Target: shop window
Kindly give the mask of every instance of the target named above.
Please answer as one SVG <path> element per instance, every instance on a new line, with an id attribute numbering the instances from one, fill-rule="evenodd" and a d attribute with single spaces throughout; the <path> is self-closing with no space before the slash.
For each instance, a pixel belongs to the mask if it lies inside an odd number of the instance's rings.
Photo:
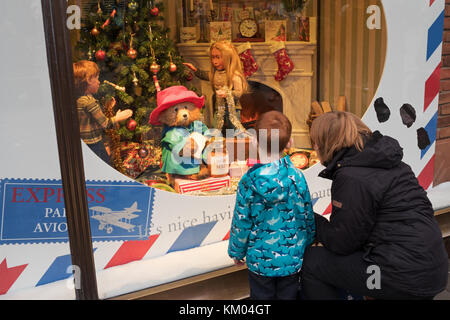
<path id="1" fill-rule="evenodd" d="M 251 129 L 260 114 L 270 110 L 277 110 L 286 114 L 292 123 L 294 146 L 286 154 L 303 153 L 308 160 L 300 169 L 305 169 L 318 162 L 315 152 L 311 149 L 308 132 L 311 121 L 322 112 L 339 109 L 352 112 L 362 117 L 374 98 L 384 65 L 386 46 L 386 26 L 381 0 L 369 0 L 358 2 L 347 0 L 296 1 L 292 9 L 290 1 L 206 1 L 202 0 L 176 1 L 119 1 L 73 0 L 82 7 L 82 29 L 72 31 L 74 61 L 86 60 L 97 63 L 100 70 L 98 91 L 93 94 L 107 117 L 114 117 L 118 110 L 132 110 L 132 116 L 124 116 L 119 128 L 105 129 L 103 141 L 110 165 L 128 177 L 142 183 L 174 192 L 181 192 L 179 186 L 169 179 L 164 164 L 161 140 L 165 130 L 161 124 L 149 123 L 150 115 L 158 107 L 157 96 L 160 90 L 180 85 L 205 98 L 201 121 L 210 129 L 218 127 L 219 108 L 215 91 L 208 80 L 208 73 L 211 68 L 210 47 L 212 43 L 222 40 L 230 41 L 236 50 L 250 91 L 235 101 L 237 110 L 241 107 L 239 122 L 243 129 Z M 226 183 L 222 194 L 234 193 L 241 174 L 259 159 L 249 159 L 253 147 L 251 136 L 242 135 L 229 138 L 224 145 L 235 149 L 239 146 L 244 147 L 245 157 L 229 159 L 228 167 L 239 167 L 238 176 Z M 116 104 L 108 103 L 114 97 Z M 213 195 L 221 194 L 214 190 Z"/>
<path id="2" fill-rule="evenodd" d="M 158 108 L 158 91 L 182 85 L 199 97 L 205 97 L 200 119 L 209 129 L 217 127 L 215 113 L 220 105 L 216 100 L 218 90 L 183 63 L 190 63 L 206 73 L 211 67 L 210 49 L 212 37 L 229 39 L 238 51 L 250 89 L 239 98 L 241 125 L 250 132 L 259 116 L 270 110 L 280 111 L 289 118 L 293 126 L 294 147 L 286 152 L 289 156 L 303 154 L 295 162 L 307 179 L 315 212 L 326 216 L 331 213 L 330 181 L 316 178 L 318 166 L 309 170 L 316 160 L 309 144 L 308 125 L 318 114 L 337 109 L 347 110 L 361 117 L 372 129 L 397 138 L 404 149 L 404 161 L 412 167 L 425 190 L 430 186 L 433 173 L 437 93 L 425 92 L 425 107 L 421 89 L 430 84 L 440 69 L 440 41 L 433 47 L 417 34 L 431 33 L 437 39 L 441 39 L 438 14 L 444 17 L 444 1 L 429 1 L 426 6 L 416 4 L 406 7 L 383 4 L 381 0 L 310 0 L 295 14 L 285 8 L 287 1 L 187 0 L 69 0 L 67 5 L 79 5 L 82 13 L 81 28 L 70 29 L 74 63 L 85 60 L 96 64 L 100 69 L 98 92 L 95 81 L 89 82 L 77 99 L 92 93 L 93 99 L 85 99 L 84 106 L 102 111 L 106 117 L 114 117 L 119 110 L 131 109 L 132 115 L 100 132 L 109 165 L 99 159 L 101 153 L 88 148 L 99 136 L 80 127 L 83 140 L 81 155 L 69 101 L 73 98 L 67 74 L 64 13 L 60 3 L 44 0 L 43 17 L 39 1 L 22 4 L 4 1 L 5 11 L 26 19 L 6 19 L 2 29 L 17 54 L 5 63 L 6 116 L 3 124 L 5 157 L 0 189 L 3 202 L 1 249 L 6 253 L 0 263 L 10 276 L 0 295 L 19 293 L 40 296 L 28 289 L 57 282 L 57 298 L 73 298 L 73 291 L 96 293 L 94 271 L 99 279 L 100 297 L 106 298 L 208 272 L 233 263 L 224 254 L 235 204 L 235 191 L 243 173 L 259 160 L 251 138 L 238 135 L 207 142 L 226 147 L 229 162 L 217 162 L 216 172 L 208 168 L 208 176 L 214 179 L 196 180 L 187 175 L 183 181 L 170 181 L 163 170 L 163 126 L 149 123 L 152 112 Z M 392 20 L 390 37 L 407 34 L 413 40 L 391 41 L 388 54 L 384 9 Z M 138 273 L 135 264 L 129 264 L 130 269 L 111 269 L 137 260 L 149 264 Z M 81 227 L 77 237 L 69 236 L 71 226 Z M 217 244 L 202 254 L 196 249 Z M 79 289 L 77 281 L 81 273 L 84 284 Z M 436 21 L 434 32 L 429 31 L 431 21 Z M 420 13 L 425 19 L 411 19 Z M 63 184 L 72 186 L 66 194 Z M 217 159 L 225 156 L 214 150 Z M 44 29 L 38 28 L 44 17 Z M 227 260 L 214 265 L 218 258 Z M 397 17 L 409 19 L 407 24 Z M 387 56 L 389 67 L 383 66 Z M 85 244 L 92 239 L 92 247 Z"/>

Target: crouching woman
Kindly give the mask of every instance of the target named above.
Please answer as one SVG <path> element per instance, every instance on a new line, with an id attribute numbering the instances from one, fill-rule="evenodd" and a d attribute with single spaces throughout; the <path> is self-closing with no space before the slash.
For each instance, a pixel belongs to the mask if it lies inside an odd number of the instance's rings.
<path id="1" fill-rule="evenodd" d="M 318 176 L 332 180 L 331 190 L 332 212 L 329 220 L 319 215 L 315 214 L 317 239 L 323 246 L 313 246 L 306 249 L 302 271 L 302 294 L 307 299 L 339 299 L 344 291 L 377 299 L 431 299 L 446 288 L 448 274 L 448 257 L 444 246 L 441 232 L 435 219 L 431 203 L 410 167 L 402 161 L 403 154 L 402 149 L 396 140 L 377 131 L 373 132 L 356 116 L 347 112 L 329 112 L 313 121 L 310 134 L 312 144 L 325 168 Z"/>

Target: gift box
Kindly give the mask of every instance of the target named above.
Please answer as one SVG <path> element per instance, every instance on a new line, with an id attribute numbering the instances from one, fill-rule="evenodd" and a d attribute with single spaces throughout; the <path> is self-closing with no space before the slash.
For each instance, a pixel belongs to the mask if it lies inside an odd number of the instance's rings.
<path id="1" fill-rule="evenodd" d="M 226 177 L 215 178 L 211 178 L 199 180 L 175 179 L 175 189 L 178 193 L 183 194 L 190 192 L 197 191 L 213 191 L 218 190 L 225 187 L 230 187 L 230 176 L 224 176 Z"/>
<path id="2" fill-rule="evenodd" d="M 151 143 L 145 142 L 140 143 L 132 142 L 122 142 L 121 147 L 121 154 L 123 161 L 123 165 L 126 171 L 126 175 L 134 179 L 145 170 L 148 166 L 153 165 L 159 165 L 161 162 L 161 149 L 152 145 Z"/>
<path id="3" fill-rule="evenodd" d="M 242 177 L 248 170 L 247 162 L 245 161 L 236 161 L 231 163 L 229 169 L 229 173 L 230 177 Z"/>
<path id="4" fill-rule="evenodd" d="M 247 158 L 246 164 L 249 168 L 253 167 L 255 164 L 259 164 L 261 163 L 260 160 L 249 158 L 248 160 Z"/>

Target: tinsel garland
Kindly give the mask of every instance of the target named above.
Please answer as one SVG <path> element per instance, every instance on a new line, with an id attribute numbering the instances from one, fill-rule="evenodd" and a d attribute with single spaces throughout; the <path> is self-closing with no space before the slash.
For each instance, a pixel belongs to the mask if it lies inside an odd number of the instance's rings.
<path id="1" fill-rule="evenodd" d="M 241 132 L 245 132 L 245 130 L 237 116 L 236 108 L 234 98 L 232 92 L 229 88 L 225 86 L 221 89 L 226 92 L 226 99 L 217 97 L 218 109 L 216 117 L 216 129 L 221 130 L 224 124 L 225 108 L 228 107 L 230 121 L 237 130 Z"/>
<path id="2" fill-rule="evenodd" d="M 105 130 L 107 135 L 110 139 L 111 143 L 111 157 L 112 163 L 114 168 L 123 174 L 126 174 L 126 169 L 123 165 L 120 152 L 121 151 L 120 136 L 114 128 Z M 109 118 L 115 117 L 114 116 L 113 106 L 108 103 L 105 107 L 105 115 Z"/>

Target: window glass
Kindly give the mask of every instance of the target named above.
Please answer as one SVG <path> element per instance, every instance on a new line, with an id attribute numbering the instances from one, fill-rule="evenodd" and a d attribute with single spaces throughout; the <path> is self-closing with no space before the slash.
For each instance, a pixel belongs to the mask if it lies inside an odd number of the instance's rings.
<path id="1" fill-rule="evenodd" d="M 307 179 L 314 211 L 326 215 L 331 214 L 330 181 L 316 178 L 322 168 L 310 143 L 309 130 L 312 121 L 321 114 L 335 110 L 349 111 L 364 119 L 369 127 L 397 138 L 404 149 L 404 157 L 425 189 L 432 183 L 436 134 L 438 78 L 440 67 L 444 0 L 403 6 L 391 1 L 371 0 L 317 0 L 301 1 L 279 0 L 68 0 L 67 5 L 67 27 L 70 31 L 74 69 L 77 112 L 82 146 L 91 232 L 100 298 L 107 298 L 233 265 L 226 253 L 238 185 L 245 173 L 267 157 L 258 147 L 254 131 L 257 121 L 269 111 L 280 111 L 292 124 L 291 141 L 277 156 L 288 156 Z M 0 166 L 0 198 L 3 202 L 0 235 L 0 271 L 8 272 L 7 285 L 0 286 L 0 295 L 8 298 L 29 288 L 42 289 L 44 284 L 56 288 L 58 298 L 74 298 L 73 281 L 69 279 L 76 268 L 71 263 L 51 96 L 41 2 L 30 0 L 26 5 L 13 1 L 3 1 L 0 8 L 7 15 L 0 27 L 6 45 L 2 47 L 2 90 L 4 114 L 0 121 L 2 149 L 5 155 Z"/>
<path id="2" fill-rule="evenodd" d="M 73 280 L 69 279 L 76 268 L 72 266 L 68 237 L 68 229 L 65 209 L 52 100 L 42 11 L 40 1 L 28 1 L 19 3 L 15 1 L 1 1 L 0 10 L 7 14 L 0 24 L 0 32 L 7 46 L 2 46 L 0 53 L 1 60 L 0 64 L 1 76 L 0 93 L 2 97 L 2 116 L 0 120 L 0 146 L 1 150 L 0 171 L 0 299 L 37 299 L 36 291 L 57 281 L 62 281 L 58 297 L 62 299 L 73 299 L 75 295 Z"/>
<path id="3" fill-rule="evenodd" d="M 145 282 L 155 285 L 179 279 L 179 271 L 172 276 L 159 273 L 173 265 L 161 262 L 177 255 L 188 255 L 195 250 L 207 250 L 208 245 L 221 246 L 228 238 L 238 184 L 245 173 L 264 158 L 256 144 L 255 125 L 263 113 L 275 110 L 286 116 L 292 125 L 292 144 L 283 150 L 279 156 L 289 156 L 297 168 L 307 170 L 319 161 L 310 144 L 309 127 L 312 120 L 322 113 L 333 110 L 348 110 L 362 117 L 375 94 L 384 64 L 384 50 L 374 54 L 374 46 L 386 46 L 386 31 L 381 1 L 373 1 L 357 4 L 351 1 L 302 1 L 273 1 L 106 1 L 86 0 L 68 2 L 81 8 L 81 26 L 71 30 L 77 99 L 88 189 L 92 189 L 90 206 L 91 224 L 100 289 L 103 285 L 110 268 L 136 261 L 151 265 L 152 272 L 146 273 L 145 280 L 131 277 L 117 278 L 117 283 L 126 283 L 129 291 L 143 288 Z M 200 266 L 198 259 L 186 259 L 187 276 L 214 270 L 217 266 L 208 264 L 227 248 L 216 249 Z M 369 16 L 366 11 L 371 4 L 380 10 L 373 26 L 366 27 Z M 329 196 L 328 185 L 314 186 L 311 193 L 317 198 Z M 123 289 L 110 288 L 106 296 L 124 293 Z"/>
<path id="4" fill-rule="evenodd" d="M 173 165 L 166 142 L 161 143 L 162 139 L 169 136 L 163 126 L 174 128 L 174 119 L 166 119 L 161 124 L 157 98 L 159 91 L 172 87 L 182 85 L 199 97 L 204 96 L 205 102 L 201 109 L 201 122 L 209 129 L 221 129 L 228 160 L 228 173 L 235 175 L 219 192 L 197 182 L 197 188 L 189 194 L 229 194 L 235 191 L 240 176 L 255 162 L 259 160 L 251 134 L 258 116 L 270 110 L 278 110 L 284 113 L 292 123 L 293 146 L 286 153 L 303 153 L 306 157 L 299 167 L 306 169 L 318 161 L 309 141 L 308 126 L 319 113 L 337 109 L 350 111 L 362 117 L 372 100 L 381 77 L 386 52 L 386 29 L 381 1 L 321 1 L 320 7 L 318 1 L 167 1 L 156 4 L 152 1 L 86 1 L 72 1 L 82 7 L 82 28 L 72 31 L 74 62 L 85 60 L 99 67 L 99 89 L 92 94 L 104 112 L 101 120 L 120 118 L 119 124 L 108 122 L 104 130 L 94 130 L 87 114 L 81 128 L 83 141 L 98 155 L 121 173 L 141 183 L 177 193 L 185 193 L 178 182 L 213 176 L 207 154 L 204 159 L 184 160 L 181 166 Z M 212 50 L 211 44 L 220 40 L 230 41 L 235 57 L 239 60 L 242 77 L 234 80 L 217 72 L 210 82 L 210 72 L 225 68 L 235 68 L 232 63 L 233 58 L 224 46 Z M 213 139 L 207 133 L 207 139 L 197 139 L 191 148 L 183 151 L 194 153 L 195 146 L 205 148 Z M 228 102 L 216 94 L 225 85 L 231 88 L 232 99 Z M 225 128 L 236 129 L 232 136 L 226 137 Z M 219 57 L 223 61 L 219 69 L 214 64 Z M 190 132 L 192 120 L 183 126 Z M 205 169 L 193 169 L 192 161 Z M 237 156 L 239 147 L 245 155 Z M 158 116 L 150 121 L 152 113 Z M 242 79 L 247 83 L 242 88 Z"/>

